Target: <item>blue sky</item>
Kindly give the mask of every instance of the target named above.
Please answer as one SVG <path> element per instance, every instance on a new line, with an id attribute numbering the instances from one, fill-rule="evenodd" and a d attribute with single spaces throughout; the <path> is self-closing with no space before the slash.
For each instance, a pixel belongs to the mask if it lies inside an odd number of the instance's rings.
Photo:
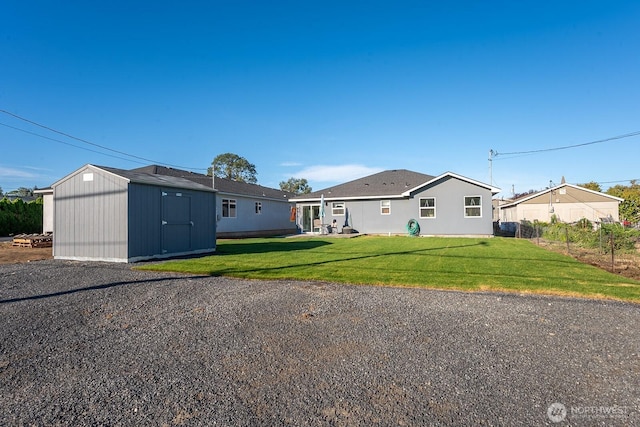
<path id="1" fill-rule="evenodd" d="M 639 177 L 640 135 L 568 149 L 521 155 L 507 154 L 576 145 L 640 131 L 640 1 L 480 1 L 354 2 L 268 1 L 138 2 L 8 1 L 0 17 L 0 109 L 116 152 L 75 140 L 1 112 L 0 117 L 0 186 L 5 192 L 21 187 L 46 187 L 87 163 L 130 169 L 154 162 L 203 172 L 218 153 L 233 152 L 256 164 L 258 183 L 272 188 L 290 177 L 307 178 L 314 191 L 382 170 L 403 168 L 434 175 L 448 171 L 489 183 L 489 149 L 499 153 L 492 159 L 492 184 L 503 189 L 500 195 L 541 189 L 564 176 L 569 183 L 602 182 L 603 188 Z"/>

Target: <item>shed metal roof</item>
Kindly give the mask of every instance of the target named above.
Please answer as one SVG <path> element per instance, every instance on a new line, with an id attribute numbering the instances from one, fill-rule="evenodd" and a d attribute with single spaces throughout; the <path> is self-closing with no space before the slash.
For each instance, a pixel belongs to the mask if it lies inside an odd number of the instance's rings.
<path id="1" fill-rule="evenodd" d="M 184 178 L 164 175 L 156 175 L 149 173 L 131 170 L 127 170 L 109 167 L 88 164 L 52 184 L 53 188 L 77 173 L 87 168 L 92 169 L 97 169 L 114 175 L 133 183 L 162 186 L 173 188 L 213 192 L 212 188 Z"/>

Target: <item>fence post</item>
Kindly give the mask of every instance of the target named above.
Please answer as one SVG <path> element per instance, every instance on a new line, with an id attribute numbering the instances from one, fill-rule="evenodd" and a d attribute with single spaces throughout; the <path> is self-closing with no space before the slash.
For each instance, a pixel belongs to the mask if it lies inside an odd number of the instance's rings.
<path id="1" fill-rule="evenodd" d="M 612 230 L 611 235 L 611 269 L 612 273 L 615 273 L 615 266 L 614 247 L 614 234 Z"/>
<path id="2" fill-rule="evenodd" d="M 603 235 L 602 224 L 600 224 L 599 231 L 599 243 L 600 253 L 602 254 L 606 253 L 604 252 L 603 243 Z"/>
<path id="3" fill-rule="evenodd" d="M 567 253 L 568 255 L 570 253 L 569 236 L 569 232 L 568 227 L 565 223 L 565 235 L 566 239 Z"/>

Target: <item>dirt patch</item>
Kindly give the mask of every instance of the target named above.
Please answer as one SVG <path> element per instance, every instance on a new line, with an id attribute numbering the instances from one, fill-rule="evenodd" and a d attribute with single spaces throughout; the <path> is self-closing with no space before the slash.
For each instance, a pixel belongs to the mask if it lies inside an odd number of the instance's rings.
<path id="1" fill-rule="evenodd" d="M 612 261 L 611 254 L 602 253 L 595 249 L 588 249 L 572 246 L 569 250 L 569 255 L 579 261 L 625 277 L 640 281 L 640 252 L 630 253 L 615 253 L 612 272 Z M 566 244 L 555 242 L 551 242 L 540 239 L 539 246 L 558 253 L 567 254 L 567 249 Z M 535 239 L 532 243 L 536 244 Z"/>
<path id="2" fill-rule="evenodd" d="M 28 262 L 32 261 L 49 259 L 53 258 L 51 247 L 37 248 L 33 248 L 12 246 L 12 242 L 0 242 L 0 264 L 8 264 Z"/>

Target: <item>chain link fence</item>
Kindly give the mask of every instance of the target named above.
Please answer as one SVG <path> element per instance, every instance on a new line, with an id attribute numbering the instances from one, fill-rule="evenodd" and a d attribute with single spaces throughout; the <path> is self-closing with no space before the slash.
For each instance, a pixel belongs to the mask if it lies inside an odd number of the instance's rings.
<path id="1" fill-rule="evenodd" d="M 564 253 L 579 260 L 610 271 L 640 280 L 640 229 L 625 227 L 618 223 L 593 223 L 584 219 L 574 223 L 548 223 L 524 221 L 517 223 L 505 223 L 497 225 L 495 234 L 530 240 L 537 245 L 558 252 Z"/>

